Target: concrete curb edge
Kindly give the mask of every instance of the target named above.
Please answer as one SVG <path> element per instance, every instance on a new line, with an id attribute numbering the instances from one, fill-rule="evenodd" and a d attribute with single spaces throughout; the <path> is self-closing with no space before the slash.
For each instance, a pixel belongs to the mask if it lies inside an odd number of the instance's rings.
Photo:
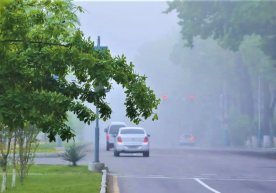
<path id="1" fill-rule="evenodd" d="M 106 193 L 107 187 L 107 170 L 102 170 L 102 177 L 101 186 L 100 193 Z"/>

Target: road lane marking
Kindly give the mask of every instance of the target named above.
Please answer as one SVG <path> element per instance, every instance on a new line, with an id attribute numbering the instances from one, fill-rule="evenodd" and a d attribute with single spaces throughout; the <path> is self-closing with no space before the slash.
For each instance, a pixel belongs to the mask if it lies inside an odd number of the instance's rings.
<path id="1" fill-rule="evenodd" d="M 214 193 L 222 193 L 212 188 L 205 183 L 199 179 L 198 178 L 194 178 L 195 182 L 196 181 L 204 187 Z"/>
<path id="2" fill-rule="evenodd" d="M 119 177 L 115 176 L 111 176 L 113 177 L 113 193 L 120 193 L 118 183 L 118 179 L 117 178 Z"/>

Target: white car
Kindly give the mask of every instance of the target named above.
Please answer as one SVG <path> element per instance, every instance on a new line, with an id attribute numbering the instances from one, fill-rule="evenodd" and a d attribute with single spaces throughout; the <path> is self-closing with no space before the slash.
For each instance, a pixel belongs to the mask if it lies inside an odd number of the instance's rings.
<path id="1" fill-rule="evenodd" d="M 118 134 L 114 143 L 114 156 L 116 157 L 120 155 L 120 153 L 142 153 L 144 157 L 149 157 L 149 136 L 145 130 L 144 128 L 138 127 L 121 127 L 119 130 Z"/>

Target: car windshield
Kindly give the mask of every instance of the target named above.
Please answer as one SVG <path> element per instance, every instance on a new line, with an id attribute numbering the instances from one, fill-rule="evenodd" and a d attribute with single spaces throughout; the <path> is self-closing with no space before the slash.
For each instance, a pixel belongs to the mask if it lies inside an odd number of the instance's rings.
<path id="1" fill-rule="evenodd" d="M 122 129 L 120 133 L 123 134 L 144 134 L 144 131 L 140 129 L 123 129 L 123 131 Z"/>
<path id="2" fill-rule="evenodd" d="M 109 133 L 112 134 L 118 134 L 118 132 L 121 127 L 125 127 L 125 125 L 112 125 L 110 128 L 110 129 Z"/>

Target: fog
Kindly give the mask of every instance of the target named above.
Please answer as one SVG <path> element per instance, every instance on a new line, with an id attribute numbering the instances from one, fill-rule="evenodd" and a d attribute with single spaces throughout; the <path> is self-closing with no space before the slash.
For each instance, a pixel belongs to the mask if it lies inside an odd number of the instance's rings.
<path id="1" fill-rule="evenodd" d="M 242 87 L 235 78 L 237 72 L 243 76 L 243 70 L 237 64 L 242 57 L 246 57 L 246 53 L 243 55 L 222 49 L 215 41 L 196 39 L 194 49 L 186 48 L 181 38 L 179 22 L 176 13 L 167 14 L 163 13 L 167 8 L 167 2 L 83 2 L 79 1 L 75 3 L 84 7 L 85 13 L 79 14 L 80 26 L 86 36 L 95 41 L 99 35 L 101 39 L 101 45 L 108 46 L 114 56 L 124 54 L 128 60 L 134 62 L 136 73 L 148 76 L 147 83 L 155 92 L 161 103 L 157 111 L 160 120 L 154 122 L 150 119 L 142 122 L 138 125 L 145 128 L 151 135 L 151 143 L 153 147 L 178 147 L 180 134 L 195 134 L 199 146 L 220 146 L 229 143 L 231 137 L 236 140 L 237 131 L 229 131 L 225 124 L 225 120 L 234 119 L 232 128 L 249 127 L 247 117 L 235 117 L 238 111 L 229 104 L 239 104 L 234 95 L 241 95 Z M 100 121 L 101 136 L 100 141 L 102 145 L 106 142 L 103 130 L 111 121 L 124 121 L 129 125 L 133 125 L 126 116 L 124 104 L 124 94 L 122 88 L 114 83 L 113 88 L 108 94 L 107 99 L 113 111 L 111 119 L 105 122 Z M 78 138 L 87 142 L 93 142 L 95 124 L 87 125 L 78 122 L 74 126 L 78 133 Z M 250 132 L 245 129 L 236 143 L 243 146 Z M 256 115 L 257 109 L 253 106 L 252 113 Z M 257 95 L 258 91 L 254 88 L 253 93 Z M 254 74 L 254 70 L 249 69 L 249 73 Z M 257 79 L 251 81 L 256 84 Z M 91 109 L 96 108 L 90 105 Z"/>
<path id="2" fill-rule="evenodd" d="M 136 72 L 148 77 L 147 83 L 156 93 L 157 97 L 164 95 L 169 95 L 168 90 L 162 88 L 162 84 L 168 84 L 178 80 L 168 81 L 163 77 L 168 75 L 172 77 L 179 71 L 170 65 L 170 53 L 176 40 L 171 38 L 172 42 L 168 42 L 165 49 L 161 50 L 154 50 L 147 48 L 154 46 L 155 43 L 178 34 L 179 28 L 177 24 L 177 18 L 175 14 L 164 14 L 163 12 L 167 7 L 166 2 L 80 2 L 76 3 L 84 8 L 85 13 L 79 15 L 80 23 L 85 36 L 89 36 L 96 42 L 97 36 L 101 36 L 101 45 L 107 46 L 111 51 L 112 55 L 125 55 L 128 61 L 134 62 Z M 150 119 L 139 124 L 139 126 L 145 127 L 151 135 L 151 142 L 153 146 L 164 145 L 169 145 L 175 140 L 176 132 L 180 125 L 177 120 L 172 122 L 166 118 L 169 114 L 160 114 L 164 110 L 161 103 L 159 111 L 159 121 L 152 122 Z M 100 121 L 101 138 L 100 140 L 103 145 L 105 143 L 103 129 L 112 121 L 124 121 L 129 125 L 133 125 L 126 116 L 124 102 L 124 94 L 123 89 L 119 86 L 113 83 L 113 89 L 108 94 L 107 99 L 113 111 L 111 119 L 105 122 Z M 83 136 L 84 140 L 88 142 L 94 139 L 94 133 L 95 123 L 85 127 Z M 146 50 L 150 52 L 144 55 Z M 163 140 L 166 135 L 167 140 Z M 92 110 L 95 107 L 91 106 Z"/>

